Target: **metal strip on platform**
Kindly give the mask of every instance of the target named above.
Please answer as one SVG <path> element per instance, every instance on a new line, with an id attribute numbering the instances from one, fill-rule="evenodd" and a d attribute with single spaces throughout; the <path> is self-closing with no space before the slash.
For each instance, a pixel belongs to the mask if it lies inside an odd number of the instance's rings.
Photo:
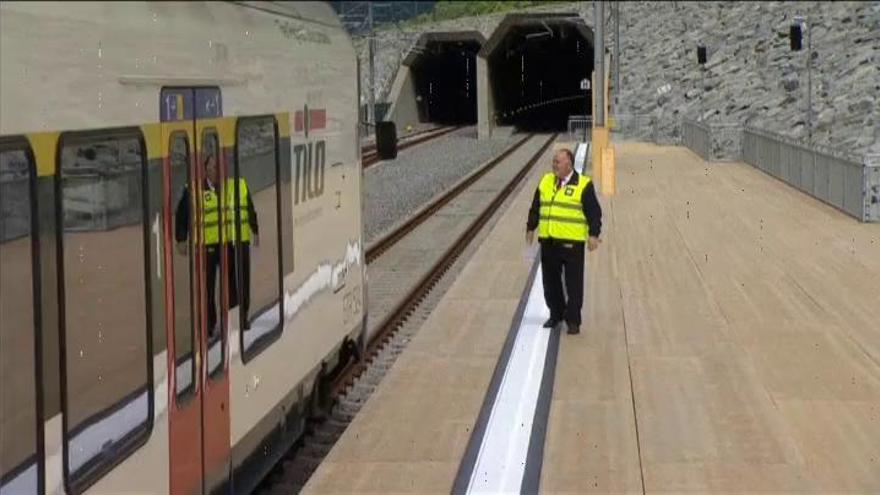
<path id="1" fill-rule="evenodd" d="M 540 263 L 536 258 L 501 353 L 453 487 L 453 493 L 535 492 L 539 489 L 543 458 L 544 439 L 546 435 L 559 343 L 559 331 L 542 328 L 542 324 L 549 314 L 543 300 L 543 282 L 539 271 Z"/>

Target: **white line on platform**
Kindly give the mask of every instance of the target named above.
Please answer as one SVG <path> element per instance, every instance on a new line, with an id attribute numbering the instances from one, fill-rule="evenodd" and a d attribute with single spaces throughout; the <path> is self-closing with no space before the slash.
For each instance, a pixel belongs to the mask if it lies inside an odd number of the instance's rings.
<path id="1" fill-rule="evenodd" d="M 550 333 L 549 329 L 542 328 L 542 324 L 550 315 L 544 303 L 541 273 L 539 269 L 532 285 L 511 355 L 506 367 L 471 476 L 467 493 L 518 493 L 521 488 L 539 393 L 543 377 Z"/>
<path id="2" fill-rule="evenodd" d="M 575 169 L 578 173 L 582 175 L 584 173 L 584 169 L 586 165 L 586 161 L 588 157 L 588 143 L 578 143 L 575 154 L 575 161 L 574 165 Z"/>

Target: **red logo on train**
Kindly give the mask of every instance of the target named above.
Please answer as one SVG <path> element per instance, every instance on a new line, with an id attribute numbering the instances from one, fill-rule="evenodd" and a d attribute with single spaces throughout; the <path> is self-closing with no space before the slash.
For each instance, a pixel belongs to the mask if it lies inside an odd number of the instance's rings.
<path id="1" fill-rule="evenodd" d="M 309 131 L 326 129 L 326 109 L 310 109 L 306 105 L 303 110 L 296 111 L 294 115 L 294 132 L 297 133 L 304 132 L 305 136 L 308 137 Z"/>

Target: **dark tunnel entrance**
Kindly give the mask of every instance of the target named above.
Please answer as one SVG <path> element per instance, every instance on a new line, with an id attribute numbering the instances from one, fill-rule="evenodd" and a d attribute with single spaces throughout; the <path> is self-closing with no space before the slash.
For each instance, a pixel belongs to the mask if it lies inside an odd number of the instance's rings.
<path id="1" fill-rule="evenodd" d="M 494 102 L 494 125 L 510 126 L 527 131 L 566 131 L 569 116 L 591 114 L 592 102 L 591 90 L 582 89 L 582 80 L 591 78 L 593 70 L 593 50 L 591 34 L 578 17 L 543 18 L 522 18 L 513 23 L 487 55 L 489 82 Z"/>
<path id="2" fill-rule="evenodd" d="M 410 67 L 416 94 L 416 103 L 420 122 L 430 122 L 448 125 L 477 123 L 477 110 L 476 55 L 482 44 L 476 40 L 453 40 L 451 41 L 428 41 L 420 51 Z"/>

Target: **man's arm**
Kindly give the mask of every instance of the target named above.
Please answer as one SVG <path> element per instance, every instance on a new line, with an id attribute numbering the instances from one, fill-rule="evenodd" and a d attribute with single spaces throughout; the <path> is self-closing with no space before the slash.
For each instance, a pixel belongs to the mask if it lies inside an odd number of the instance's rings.
<path id="1" fill-rule="evenodd" d="M 590 230 L 590 237 L 599 237 L 601 232 L 602 221 L 602 211 L 595 192 L 594 183 L 591 181 L 586 187 L 582 195 L 582 204 L 583 212 L 588 222 Z"/>
<path id="2" fill-rule="evenodd" d="M 540 198 L 540 194 L 538 189 L 536 188 L 532 203 L 528 213 L 527 223 L 526 230 L 530 232 L 535 230 L 538 226 L 539 220 Z"/>

